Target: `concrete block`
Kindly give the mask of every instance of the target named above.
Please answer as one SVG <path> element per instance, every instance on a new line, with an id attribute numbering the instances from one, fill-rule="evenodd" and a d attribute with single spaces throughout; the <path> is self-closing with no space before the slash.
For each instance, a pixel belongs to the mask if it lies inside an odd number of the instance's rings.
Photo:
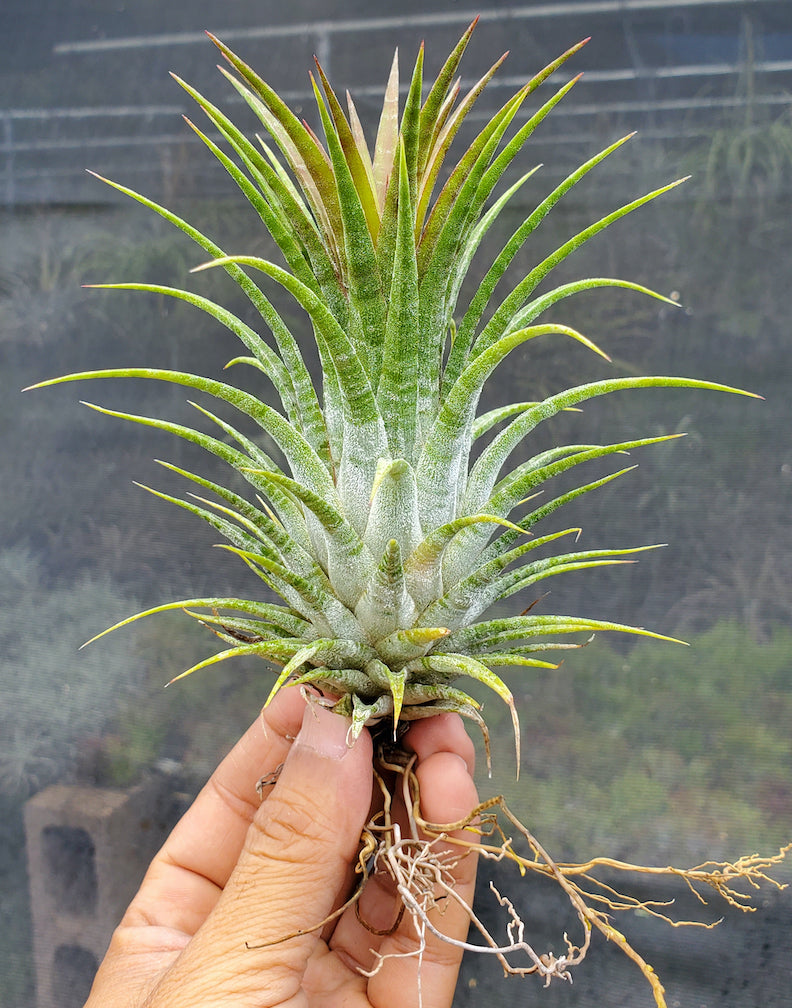
<path id="1" fill-rule="evenodd" d="M 173 804 L 169 797 L 170 787 L 167 778 L 154 778 L 130 790 L 54 784 L 33 797 L 26 805 L 25 822 L 32 915 L 38 1008 L 83 1008 L 95 973 L 106 951 L 112 932 L 138 887 L 147 866 L 171 825 Z"/>

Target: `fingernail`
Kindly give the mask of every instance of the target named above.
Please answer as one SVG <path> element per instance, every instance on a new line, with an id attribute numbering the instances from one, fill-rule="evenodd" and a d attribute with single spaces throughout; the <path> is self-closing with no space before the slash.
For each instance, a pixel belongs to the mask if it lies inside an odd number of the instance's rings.
<path id="1" fill-rule="evenodd" d="M 310 749 L 324 757 L 334 759 L 342 759 L 350 749 L 347 739 L 350 726 L 349 720 L 316 703 L 308 702 L 304 712 L 301 728 L 293 745 Z"/>

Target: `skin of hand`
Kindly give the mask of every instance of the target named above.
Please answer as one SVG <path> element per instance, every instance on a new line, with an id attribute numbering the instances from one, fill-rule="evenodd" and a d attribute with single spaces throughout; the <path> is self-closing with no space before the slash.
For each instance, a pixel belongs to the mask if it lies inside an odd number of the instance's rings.
<path id="1" fill-rule="evenodd" d="M 222 762 L 153 861 L 138 892 L 114 934 L 85 1008 L 271 1008 L 282 1004 L 294 1008 L 418 1008 L 420 998 L 423 1008 L 451 1008 L 462 951 L 427 932 L 423 956 L 404 955 L 418 948 L 416 931 L 407 912 L 391 934 L 377 936 L 360 922 L 352 906 L 325 928 L 279 942 L 284 936 L 316 925 L 344 902 L 359 878 L 354 872 L 362 829 L 372 808 L 372 742 L 366 729 L 351 747 L 347 742 L 348 721 L 313 702 L 307 704 L 297 690 L 284 688 Z M 457 715 L 445 714 L 414 722 L 401 742 L 416 754 L 422 816 L 432 822 L 456 822 L 470 813 L 478 801 L 472 777 L 474 749 Z M 369 878 L 358 909 L 370 928 L 388 930 L 399 912 L 391 884 L 379 874 Z M 431 911 L 435 925 L 458 941 L 467 938 L 468 917 L 455 901 L 445 900 L 443 912 Z M 476 866 L 475 855 L 467 854 L 453 868 L 458 895 L 472 903 Z M 282 765 L 282 771 L 260 803 L 255 783 Z M 389 956 L 372 978 L 358 972 L 376 965 L 376 953 Z"/>

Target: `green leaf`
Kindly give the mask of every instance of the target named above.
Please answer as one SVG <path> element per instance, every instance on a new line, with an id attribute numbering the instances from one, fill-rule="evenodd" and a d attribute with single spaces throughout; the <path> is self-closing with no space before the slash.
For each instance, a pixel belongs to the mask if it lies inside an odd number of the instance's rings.
<path id="1" fill-rule="evenodd" d="M 341 246 L 343 232 L 339 199 L 331 169 L 320 147 L 304 125 L 297 118 L 272 88 L 263 81 L 252 69 L 217 38 L 207 33 L 229 62 L 259 98 L 270 115 L 264 120 L 285 156 L 292 159 L 292 165 L 307 195 L 311 194 L 314 201 L 318 198 L 326 214 L 329 233 Z M 273 124 L 280 129 L 272 129 Z M 309 178 L 311 185 L 306 184 Z"/>
<path id="2" fill-rule="evenodd" d="M 298 637 L 310 629 L 310 624 L 289 610 L 279 606 L 261 602 L 224 597 L 204 597 L 174 601 L 141 611 L 118 622 L 86 641 L 81 647 L 85 647 L 112 632 L 147 617 L 169 611 L 200 607 L 208 608 L 214 611 L 225 609 L 243 612 L 272 622 L 290 636 Z"/>
<path id="3" fill-rule="evenodd" d="M 221 616 L 216 613 L 210 615 L 189 610 L 184 610 L 185 615 L 189 616 L 211 631 L 214 635 L 232 646 L 236 646 L 240 643 L 247 644 L 260 643 L 264 641 L 295 637 L 294 633 L 285 633 L 273 623 L 264 621 Z"/>
<path id="4" fill-rule="evenodd" d="M 521 328 L 532 323 L 537 317 L 559 301 L 565 298 L 582 292 L 599 288 L 619 288 L 629 290 L 649 296 L 677 308 L 681 307 L 678 302 L 642 285 L 612 278 L 597 278 L 583 279 L 562 285 L 533 300 L 514 317 L 512 328 Z"/>
<path id="5" fill-rule="evenodd" d="M 579 533 L 580 528 L 571 528 L 531 540 L 508 552 L 502 551 L 460 580 L 455 573 L 450 576 L 444 570 L 444 581 L 448 590 L 434 600 L 420 615 L 422 621 L 437 622 L 455 628 L 476 618 L 499 597 L 500 583 L 499 575 L 510 564 L 520 559 L 528 552 L 542 547 L 564 536 Z"/>
<path id="6" fill-rule="evenodd" d="M 264 709 L 268 706 L 285 683 L 300 667 L 308 662 L 322 647 L 326 642 L 322 640 L 317 640 L 295 651 L 291 656 L 279 675 L 264 704 Z"/>
<path id="7" fill-rule="evenodd" d="M 159 498 L 175 504 L 203 519 L 219 532 L 235 546 L 244 550 L 265 550 L 273 561 L 278 558 L 278 553 L 266 539 L 261 536 L 255 526 L 251 529 L 246 520 L 241 515 L 234 515 L 237 521 L 248 528 L 247 532 L 218 515 L 214 514 L 206 509 L 179 498 L 154 489 L 134 480 L 135 485 Z M 201 498 L 196 498 L 204 503 L 211 504 Z M 220 505 L 210 505 L 216 508 Z M 230 514 L 230 509 L 226 509 Z"/>
<path id="8" fill-rule="evenodd" d="M 468 573 L 475 562 L 482 565 L 499 556 L 514 542 L 520 533 L 509 529 L 482 551 L 483 536 L 460 536 L 451 545 L 445 557 L 444 570 L 447 582 L 451 585 Z M 594 481 L 575 488 L 562 494 L 530 512 L 514 526 L 523 533 L 527 533 L 532 527 L 567 503 L 592 490 L 598 489 L 620 476 L 632 471 L 638 466 L 630 466 Z"/>
<path id="9" fill-rule="evenodd" d="M 415 231 L 416 241 L 422 240 L 421 236 L 424 228 L 424 223 L 436 182 L 450 146 L 465 118 L 486 86 L 505 59 L 505 55 L 494 63 L 470 90 L 445 124 L 437 134 L 420 181 L 420 188 L 416 214 Z M 445 112 L 450 114 L 450 106 Z"/>
<path id="10" fill-rule="evenodd" d="M 269 301 L 247 274 L 214 243 L 191 225 L 165 208 L 135 191 L 93 173 L 88 172 L 101 181 L 152 210 L 182 231 L 210 255 L 223 262 L 223 268 L 234 280 L 256 308 L 273 333 L 282 359 L 290 375 L 295 388 L 295 396 L 303 415 L 302 427 L 317 444 L 321 444 L 324 425 L 323 420 L 311 379 L 293 336 Z"/>
<path id="11" fill-rule="evenodd" d="M 421 382 L 419 389 L 419 416 L 428 418 L 423 425 L 424 432 L 428 428 L 437 410 L 441 378 L 441 359 L 445 334 L 452 320 L 453 304 L 450 297 L 458 288 L 456 273 L 464 259 L 461 255 L 467 230 L 475 225 L 480 208 L 477 199 L 482 177 L 504 133 L 525 97 L 526 90 L 522 88 L 485 127 L 463 157 L 443 189 L 423 234 L 418 252 L 419 295 L 420 303 L 418 340 L 422 355 L 419 371 Z"/>
<path id="12" fill-rule="evenodd" d="M 293 653 L 297 645 L 296 641 L 272 640 L 237 646 L 213 655 L 194 665 L 169 681 L 165 686 L 170 686 L 196 672 L 212 665 L 217 664 L 230 658 L 254 655 L 276 662 L 280 661 Z"/>
<path id="13" fill-rule="evenodd" d="M 411 205 L 415 206 L 417 202 L 417 186 L 419 137 L 424 54 L 424 43 L 421 42 L 415 64 L 402 116 L 400 132 L 400 139 L 404 148 Z"/>
<path id="14" fill-rule="evenodd" d="M 380 218 L 371 182 L 370 176 L 351 128 L 336 96 L 317 58 L 315 62 L 326 98 L 337 137 L 355 189 L 365 216 L 372 242 L 376 241 L 380 222 Z M 344 208 L 342 196 L 342 213 Z"/>
<path id="15" fill-rule="evenodd" d="M 407 667 L 409 671 L 418 666 L 450 676 L 465 675 L 488 686 L 507 704 L 511 715 L 515 740 L 517 774 L 519 778 L 520 760 L 520 729 L 513 696 L 504 682 L 483 663 L 468 655 L 459 653 L 436 653 L 410 663 Z"/>
<path id="16" fill-rule="evenodd" d="M 299 542 L 309 542 L 306 533 L 293 540 L 282 524 L 227 488 L 167 462 L 156 460 L 163 467 L 192 481 L 226 501 L 237 512 L 258 530 L 259 535 L 274 546 L 280 559 L 302 576 L 316 579 L 321 582 L 326 581 L 326 576 L 313 557 Z M 269 486 L 269 494 L 278 510 L 283 508 L 285 494 L 278 492 L 278 488 Z M 263 492 L 265 487 L 262 481 L 256 480 L 258 488 Z M 247 476 L 252 470 L 243 470 L 242 475 Z"/>
<path id="17" fill-rule="evenodd" d="M 304 617 L 320 630 L 324 627 L 334 635 L 358 641 L 362 639 L 362 630 L 350 611 L 339 599 L 314 581 L 300 576 L 285 565 L 272 560 L 268 556 L 257 552 L 225 545 L 221 547 L 251 562 L 254 566 L 273 576 L 266 581 Z M 281 586 L 286 586 L 296 593 L 297 599 L 284 595 Z"/>
<path id="18" fill-rule="evenodd" d="M 587 400 L 617 391 L 640 388 L 663 387 L 691 388 L 745 395 L 754 398 L 760 398 L 751 393 L 725 385 L 694 379 L 666 376 L 644 376 L 606 379 L 567 389 L 521 412 L 490 444 L 480 455 L 470 474 L 463 506 L 465 510 L 482 509 L 490 493 L 498 473 L 515 447 L 543 421 L 556 415 L 559 411 L 567 409 Z"/>
<path id="19" fill-rule="evenodd" d="M 371 485 L 368 506 L 368 519 L 365 527 L 364 538 L 373 555 L 380 556 L 391 539 L 396 538 L 405 552 L 410 553 L 421 539 L 420 513 L 414 471 L 408 462 L 402 459 L 380 459 Z"/>
<path id="20" fill-rule="evenodd" d="M 314 325 L 318 348 L 324 365 L 325 361 L 331 361 L 343 396 L 343 408 L 350 425 L 359 431 L 366 430 L 372 437 L 370 451 L 384 452 L 387 448 L 384 429 L 368 377 L 355 347 L 321 299 L 292 275 L 275 264 L 261 258 L 250 256 L 237 256 L 214 260 L 196 268 L 193 272 L 224 265 L 227 261 L 257 269 L 274 279 L 292 295 L 309 315 Z"/>
<path id="21" fill-rule="evenodd" d="M 417 174 L 419 178 L 423 173 L 432 148 L 432 143 L 435 137 L 442 107 L 465 50 L 478 21 L 477 17 L 468 27 L 446 60 L 430 90 L 420 112 L 418 138 Z"/>
<path id="22" fill-rule="evenodd" d="M 235 151 L 257 184 L 253 184 L 235 164 L 214 142 L 185 116 L 185 121 L 213 154 L 235 182 L 257 213 L 283 254 L 290 267 L 301 280 L 310 286 L 318 288 L 317 280 L 292 228 L 289 218 L 284 215 L 277 203 L 273 206 L 267 197 L 272 198 L 271 190 L 268 180 L 275 181 L 275 174 L 263 156 L 229 120 L 197 92 L 175 75 L 171 76 L 194 98 Z"/>
<path id="23" fill-rule="evenodd" d="M 31 387 L 40 388 L 61 383 L 90 379 L 127 377 L 159 380 L 192 388 L 229 403 L 252 419 L 271 435 L 285 456 L 297 477 L 307 482 L 312 482 L 332 499 L 335 493 L 333 484 L 327 469 L 308 442 L 274 409 L 253 396 L 227 384 L 203 377 L 182 372 L 150 368 L 117 368 L 74 373 L 45 381 Z"/>
<path id="24" fill-rule="evenodd" d="M 459 255 L 458 264 L 452 276 L 448 294 L 449 305 L 456 307 L 462 285 L 469 272 L 471 262 L 479 246 L 486 234 L 510 199 L 537 170 L 541 166 L 537 166 L 525 174 L 504 193 L 469 232 Z M 461 333 L 457 330 L 454 335 L 447 362 L 443 370 L 440 399 L 444 399 L 448 390 L 456 380 L 467 359 L 471 333 Z"/>
<path id="25" fill-rule="evenodd" d="M 240 339 L 251 352 L 263 371 L 273 383 L 292 422 L 298 429 L 302 429 L 302 419 L 296 408 L 295 391 L 289 373 L 277 355 L 254 330 L 228 310 L 206 298 L 185 290 L 153 284 L 131 283 L 85 285 L 91 289 L 137 291 L 152 293 L 181 300 L 205 312 L 214 318 Z"/>
<path id="26" fill-rule="evenodd" d="M 473 416 L 483 384 L 510 351 L 523 343 L 543 335 L 554 334 L 566 335 L 580 342 L 603 357 L 604 353 L 579 332 L 564 326 L 547 324 L 521 330 L 504 337 L 468 365 L 447 396 L 425 443 L 416 471 L 423 518 L 425 523 L 441 524 L 455 517 L 464 486 L 464 476 L 467 466 L 467 456 L 471 442 Z M 473 508 L 464 507 L 463 513 L 469 513 Z M 489 511 L 485 506 L 474 509 Z"/>
<path id="27" fill-rule="evenodd" d="M 449 362 L 447 383 L 454 379 L 456 374 L 460 371 L 473 340 L 474 333 L 498 283 L 524 243 L 564 195 L 591 170 L 635 134 L 629 134 L 609 146 L 587 161 L 568 176 L 543 200 L 512 235 L 494 261 L 478 287 L 461 323 L 457 337 L 458 345 Z M 484 339 L 477 353 L 487 345 Z"/>
<path id="28" fill-rule="evenodd" d="M 417 267 L 413 231 L 412 209 L 404 141 L 399 146 L 399 190 L 397 236 L 388 308 L 381 373 L 377 393 L 378 406 L 386 424 L 391 456 L 413 462 L 418 424 L 418 404 L 416 396 L 419 382 L 419 368 Z"/>
<path id="29" fill-rule="evenodd" d="M 371 574 L 365 589 L 355 609 L 355 615 L 366 628 L 370 639 L 375 642 L 393 633 L 397 628 L 411 625 L 416 615 L 416 607 L 407 590 L 400 546 L 396 539 L 391 539 L 386 546 L 380 562 Z"/>
<path id="30" fill-rule="evenodd" d="M 504 300 L 492 317 L 474 344 L 473 353 L 481 353 L 513 325 L 515 316 L 540 281 L 557 265 L 586 242 L 618 220 L 647 203 L 668 192 L 688 179 L 684 177 L 651 192 L 617 209 L 575 235 L 543 260 L 520 282 Z"/>
<path id="31" fill-rule="evenodd" d="M 505 640 L 529 640 L 540 635 L 562 635 L 581 632 L 621 632 L 682 644 L 686 642 L 643 628 L 607 621 L 562 615 L 525 615 L 486 620 L 455 631 L 445 642 L 448 647 L 464 651 L 494 646 Z M 551 642 L 531 646 L 533 651 L 555 649 Z M 486 660 L 486 654 L 481 656 Z"/>
<path id="32" fill-rule="evenodd" d="M 383 293 L 377 258 L 361 195 L 356 186 L 351 170 L 316 83 L 312 77 L 312 85 L 326 137 L 339 199 L 347 270 L 346 274 L 351 311 L 350 326 L 350 337 L 371 384 L 375 386 L 380 373 L 383 334 L 387 309 Z"/>
<path id="33" fill-rule="evenodd" d="M 352 96 L 347 90 L 346 98 L 349 115 L 349 123 L 352 134 L 360 159 L 369 181 L 369 185 L 374 199 L 377 215 L 377 234 L 379 230 L 380 211 L 376 193 L 376 186 L 373 165 L 362 125 L 359 118 Z"/>
<path id="34" fill-rule="evenodd" d="M 525 565 L 500 577 L 493 585 L 496 600 L 507 598 L 531 584 L 553 575 L 593 567 L 635 562 L 627 560 L 615 559 L 658 548 L 663 544 L 657 544 L 642 547 L 615 549 L 601 549 L 581 551 L 544 558 Z"/>
<path id="35" fill-rule="evenodd" d="M 335 508 L 323 497 L 315 493 L 308 487 L 280 473 L 259 471 L 256 475 L 265 483 L 273 483 L 286 490 L 304 504 L 318 521 L 324 534 L 323 549 L 316 551 L 327 556 L 327 572 L 334 591 L 343 603 L 351 608 L 357 603 L 374 565 L 373 557 L 364 542 L 351 526 L 344 515 Z"/>
<path id="36" fill-rule="evenodd" d="M 420 611 L 443 593 L 443 562 L 446 551 L 452 546 L 454 539 L 471 526 L 486 524 L 494 524 L 505 526 L 518 535 L 523 534 L 523 530 L 517 525 L 492 515 L 484 514 L 477 514 L 460 517 L 430 532 L 412 552 L 409 556 L 405 568 L 410 593 Z"/>
<path id="37" fill-rule="evenodd" d="M 634 440 L 576 450 L 567 456 L 543 465 L 534 460 L 524 463 L 497 484 L 491 497 L 486 505 L 486 509 L 492 513 L 507 516 L 531 490 L 557 475 L 581 463 L 606 457 L 611 454 L 628 452 L 636 448 L 674 439 L 682 435 L 669 435 Z"/>

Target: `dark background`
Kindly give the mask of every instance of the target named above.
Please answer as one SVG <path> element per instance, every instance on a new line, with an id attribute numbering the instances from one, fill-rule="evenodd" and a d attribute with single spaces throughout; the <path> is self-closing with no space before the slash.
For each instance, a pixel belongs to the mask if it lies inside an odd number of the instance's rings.
<path id="1" fill-rule="evenodd" d="M 504 713 L 490 703 L 485 714 L 497 737 L 495 781 L 481 781 L 485 795 L 500 790 L 557 857 L 575 861 L 600 853 L 637 861 L 686 864 L 777 848 L 792 836 L 792 578 L 789 285 L 792 170 L 792 7 L 788 1 L 561 2 L 479 9 L 452 2 L 384 4 L 292 2 L 4 2 L 0 13 L 0 474 L 0 1006 L 14 1008 L 36 1003 L 22 811 L 25 801 L 57 781 L 126 788 L 166 768 L 180 796 L 192 794 L 258 709 L 271 680 L 257 665 L 212 668 L 164 694 L 160 685 L 212 648 L 186 618 L 163 616 L 77 652 L 78 644 L 116 619 L 169 598 L 254 591 L 245 572 L 211 547 L 215 534 L 130 484 L 172 487 L 153 459 L 187 462 L 189 447 L 83 409 L 77 399 L 191 423 L 193 412 L 177 390 L 113 382 L 19 394 L 21 387 L 51 375 L 106 365 L 163 365 L 214 375 L 235 351 L 232 341 L 189 309 L 150 297 L 82 290 L 83 283 L 140 280 L 188 286 L 234 306 L 235 292 L 214 275 L 187 276 L 204 255 L 188 240 L 84 172 L 87 167 L 168 204 L 232 251 L 269 254 L 260 225 L 181 120 L 191 101 L 167 74 L 173 70 L 219 103 L 252 133 L 256 127 L 215 69 L 216 56 L 202 29 L 217 32 L 311 120 L 307 71 L 317 52 L 337 89 L 349 87 L 370 129 L 396 44 L 407 69 L 422 38 L 432 72 L 476 13 L 483 16 L 463 64 L 464 83 L 472 83 L 506 48 L 511 54 L 477 112 L 494 111 L 527 78 L 578 39 L 593 36 L 567 72 L 586 75 L 535 134 L 515 170 L 543 164 L 502 223 L 501 242 L 566 173 L 622 134 L 640 132 L 555 208 L 513 266 L 517 277 L 568 236 L 619 205 L 678 176 L 693 174 L 685 186 L 609 229 L 563 267 L 563 276 L 619 275 L 679 298 L 678 312 L 628 293 L 588 293 L 558 315 L 607 349 L 619 373 L 685 373 L 750 388 L 766 401 L 667 390 L 625 395 L 556 420 L 545 436 L 590 442 L 686 431 L 689 437 L 640 453 L 640 468 L 561 520 L 582 525 L 588 546 L 669 542 L 634 567 L 577 574 L 554 586 L 546 608 L 644 625 L 691 640 L 691 648 L 599 640 L 552 674 L 509 678 L 519 702 L 526 751 L 520 786 L 515 788 Z M 669 1006 L 791 1005 L 789 896 L 768 890 L 762 914 L 734 914 L 716 931 L 672 931 L 658 921 L 623 920 L 668 985 Z M 649 1006 L 651 998 L 634 969 L 603 949 L 578 971 L 573 988 L 500 979 L 476 959 L 466 964 L 458 1002 Z M 485 405 L 537 397 L 606 372 L 580 349 L 547 344 L 528 351 L 489 390 Z M 526 914 L 556 923 L 550 895 L 525 882 Z M 494 236 L 472 270 L 482 272 L 499 247 Z"/>

